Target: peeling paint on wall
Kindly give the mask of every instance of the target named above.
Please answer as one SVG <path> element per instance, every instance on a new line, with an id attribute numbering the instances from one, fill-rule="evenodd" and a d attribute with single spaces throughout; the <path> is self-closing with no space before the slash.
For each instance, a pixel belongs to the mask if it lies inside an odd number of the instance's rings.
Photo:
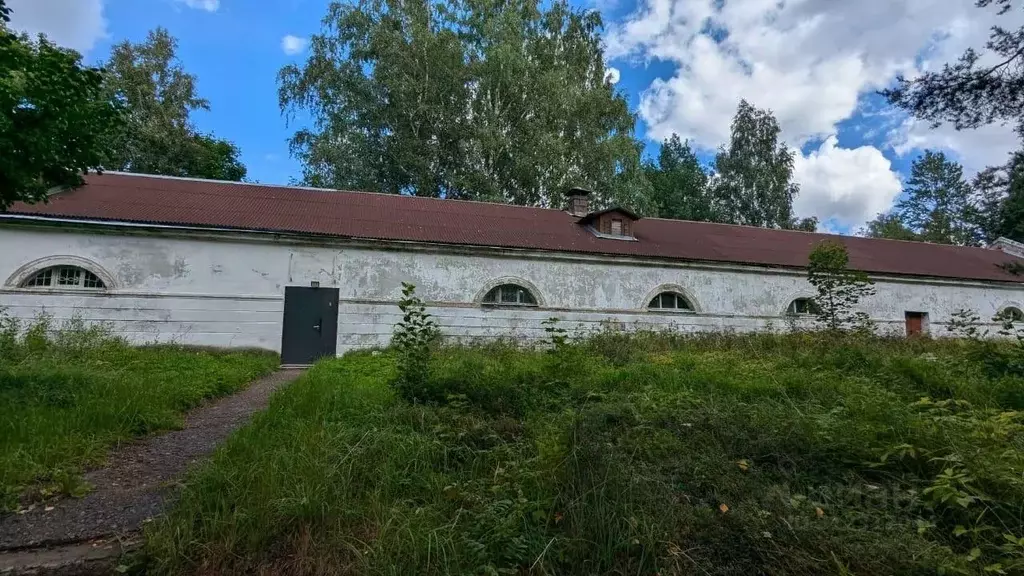
<path id="1" fill-rule="evenodd" d="M 44 308 L 63 318 L 76 311 L 93 320 L 105 320 L 134 341 L 173 340 L 197 344 L 279 347 L 284 287 L 291 285 L 307 286 L 313 281 L 340 288 L 338 352 L 361 346 L 386 344 L 401 313 L 396 306 L 402 281 L 414 283 L 445 331 L 452 338 L 493 338 L 513 334 L 523 339 L 545 338 L 542 321 L 557 315 L 568 330 L 593 331 L 607 324 L 625 329 L 728 330 L 763 330 L 770 323 L 781 329 L 787 321 L 781 316 L 792 299 L 813 291 L 802 275 L 766 269 L 753 272 L 723 267 L 617 263 L 590 258 L 524 258 L 490 253 L 466 254 L 328 247 L 297 247 L 277 243 L 233 242 L 176 237 L 93 235 L 77 231 L 0 228 L 0 245 L 16 247 L 0 252 L 0 277 L 7 277 L 25 262 L 57 254 L 76 255 L 96 263 L 117 275 L 118 292 L 108 295 L 46 294 L 23 290 L 0 291 L 0 306 L 6 306 L 19 317 L 31 318 Z M 973 309 L 985 320 L 1004 306 L 1024 302 L 1024 291 L 1019 286 L 879 281 L 876 294 L 861 305 L 883 327 L 902 331 L 905 310 L 928 312 L 933 333 L 940 335 L 949 316 L 960 307 Z M 508 277 L 521 278 L 534 284 L 545 309 L 480 308 L 473 300 L 493 280 Z M 691 315 L 648 312 L 645 301 L 651 291 L 666 285 L 679 285 L 692 297 L 701 313 Z"/>

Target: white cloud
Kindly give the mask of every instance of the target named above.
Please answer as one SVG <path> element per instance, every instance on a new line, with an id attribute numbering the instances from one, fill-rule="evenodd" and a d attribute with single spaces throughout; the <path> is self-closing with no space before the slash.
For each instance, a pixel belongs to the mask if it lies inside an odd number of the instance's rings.
<path id="1" fill-rule="evenodd" d="M 672 77 L 655 79 L 641 95 L 638 111 L 650 138 L 660 140 L 674 132 L 704 148 L 714 148 L 728 140 L 730 124 L 740 98 L 773 111 L 783 128 L 783 137 L 792 147 L 837 133 L 839 123 L 856 115 L 863 96 L 890 85 L 898 74 L 912 76 L 957 58 L 967 46 L 982 47 L 996 18 L 994 9 L 977 9 L 974 0 L 862 0 L 856 3 L 827 0 L 649 0 L 641 0 L 637 12 L 610 27 L 606 40 L 608 59 L 640 64 L 662 60 L 677 65 Z M 840 149 L 832 140 L 809 157 L 797 159 L 806 179 L 804 208 L 822 209 L 819 217 L 853 222 L 889 206 L 880 205 L 878 198 L 889 198 L 895 176 L 877 148 Z M 1017 142 L 1009 128 L 995 126 L 979 131 L 958 133 L 949 129 L 932 130 L 902 116 L 867 120 L 895 125 L 887 143 L 903 154 L 914 148 L 940 147 L 955 151 L 968 170 L 1004 161 L 1006 151 Z M 885 191 L 867 190 L 857 193 L 844 178 L 855 176 L 860 183 L 885 184 Z M 1000 19 L 1009 28 L 1024 20 L 1024 13 L 1017 11 Z M 857 173 L 870 167 L 872 174 Z"/>
<path id="2" fill-rule="evenodd" d="M 210 12 L 216 12 L 219 8 L 220 0 L 178 0 L 179 2 L 184 4 L 190 8 L 204 10 Z"/>
<path id="3" fill-rule="evenodd" d="M 842 228 L 856 230 L 877 214 L 887 210 L 901 191 L 901 182 L 891 168 L 890 163 L 878 148 L 867 146 L 851 149 L 838 148 L 835 137 L 828 137 L 819 148 L 805 157 L 798 154 L 795 160 L 794 171 L 794 180 L 800 184 L 801 190 L 794 203 L 794 212 L 800 216 L 816 216 L 823 222 L 830 221 Z"/>
<path id="4" fill-rule="evenodd" d="M 281 41 L 281 49 L 288 55 L 295 55 L 304 51 L 309 42 L 308 39 L 291 35 L 285 35 Z"/>
<path id="5" fill-rule="evenodd" d="M 97 41 L 107 35 L 106 21 L 103 15 L 103 4 L 101 0 L 10 0 L 6 3 L 12 11 L 11 25 L 14 29 L 28 33 L 34 36 L 41 33 L 57 44 L 74 49 L 84 54 L 91 50 Z"/>
<path id="6" fill-rule="evenodd" d="M 614 85 L 620 81 L 621 75 L 620 70 L 614 67 L 607 67 L 605 71 L 605 81 L 610 83 Z"/>
<path id="7" fill-rule="evenodd" d="M 888 143 L 899 155 L 905 155 L 916 149 L 938 148 L 950 151 L 964 167 L 966 174 L 971 175 L 989 166 L 1004 164 L 1008 157 L 1009 152 L 1019 147 L 1019 140 L 1012 127 L 992 124 L 973 130 L 957 131 L 947 124 L 934 129 L 926 122 L 908 118 L 898 124 L 890 133 Z"/>

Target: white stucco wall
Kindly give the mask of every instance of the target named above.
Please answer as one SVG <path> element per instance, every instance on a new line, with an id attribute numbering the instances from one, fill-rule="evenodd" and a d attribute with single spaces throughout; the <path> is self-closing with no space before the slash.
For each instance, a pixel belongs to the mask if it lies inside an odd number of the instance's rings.
<path id="1" fill-rule="evenodd" d="M 0 225 L 0 306 L 16 318 L 31 319 L 42 311 L 59 320 L 77 315 L 88 321 L 104 321 L 135 342 L 170 341 L 202 345 L 280 348 L 284 286 L 308 286 L 311 281 L 340 288 L 338 350 L 386 344 L 400 313 L 396 305 L 403 281 L 413 283 L 447 336 L 544 338 L 542 321 L 556 315 L 569 330 L 595 330 L 610 322 L 621 328 L 647 328 L 760 330 L 771 324 L 783 330 L 785 309 L 794 298 L 814 295 L 802 272 L 732 266 L 642 262 L 637 260 L 412 246 L 380 248 L 370 244 L 337 243 L 316 246 L 270 236 L 199 237 L 193 233 L 107 233 Z M 877 294 L 860 305 L 884 329 L 903 332 L 905 311 L 927 312 L 929 333 L 941 336 L 952 312 L 969 307 L 986 320 L 1010 304 L 1024 309 L 1024 288 L 1010 284 L 875 278 Z M 38 265 L 60 263 L 63 256 L 80 258 L 113 284 L 105 293 L 17 289 L 16 281 Z M 477 303 L 486 290 L 503 279 L 522 281 L 535 289 L 541 306 L 534 309 L 482 308 Z M 699 310 L 694 314 L 647 312 L 648 301 L 665 286 L 683 290 Z"/>

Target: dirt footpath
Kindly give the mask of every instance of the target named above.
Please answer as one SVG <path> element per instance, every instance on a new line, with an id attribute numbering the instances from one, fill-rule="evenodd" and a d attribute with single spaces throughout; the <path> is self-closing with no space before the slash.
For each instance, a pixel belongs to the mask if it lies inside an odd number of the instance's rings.
<path id="1" fill-rule="evenodd" d="M 303 370 L 280 370 L 254 382 L 242 392 L 206 404 L 188 413 L 184 429 L 146 438 L 116 448 L 110 455 L 106 467 L 89 472 L 84 477 L 94 489 L 81 499 L 68 498 L 36 507 L 23 513 L 0 517 L 0 574 L 26 572 L 47 573 L 64 565 L 60 573 L 77 573 L 71 568 L 77 563 L 83 564 L 95 563 L 98 558 L 117 557 L 122 549 L 135 545 L 138 531 L 143 524 L 160 513 L 180 478 L 190 465 L 205 458 L 235 430 L 243 426 L 254 412 L 264 409 L 273 391 L 298 377 Z"/>

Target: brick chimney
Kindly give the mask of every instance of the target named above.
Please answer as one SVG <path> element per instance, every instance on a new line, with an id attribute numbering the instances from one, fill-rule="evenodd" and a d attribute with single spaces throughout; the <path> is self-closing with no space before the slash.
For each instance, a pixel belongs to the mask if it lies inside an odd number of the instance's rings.
<path id="1" fill-rule="evenodd" d="M 583 188 L 575 187 L 565 192 L 568 199 L 568 206 L 567 211 L 572 215 L 580 217 L 585 216 L 590 213 L 589 206 L 589 198 L 591 191 Z"/>

